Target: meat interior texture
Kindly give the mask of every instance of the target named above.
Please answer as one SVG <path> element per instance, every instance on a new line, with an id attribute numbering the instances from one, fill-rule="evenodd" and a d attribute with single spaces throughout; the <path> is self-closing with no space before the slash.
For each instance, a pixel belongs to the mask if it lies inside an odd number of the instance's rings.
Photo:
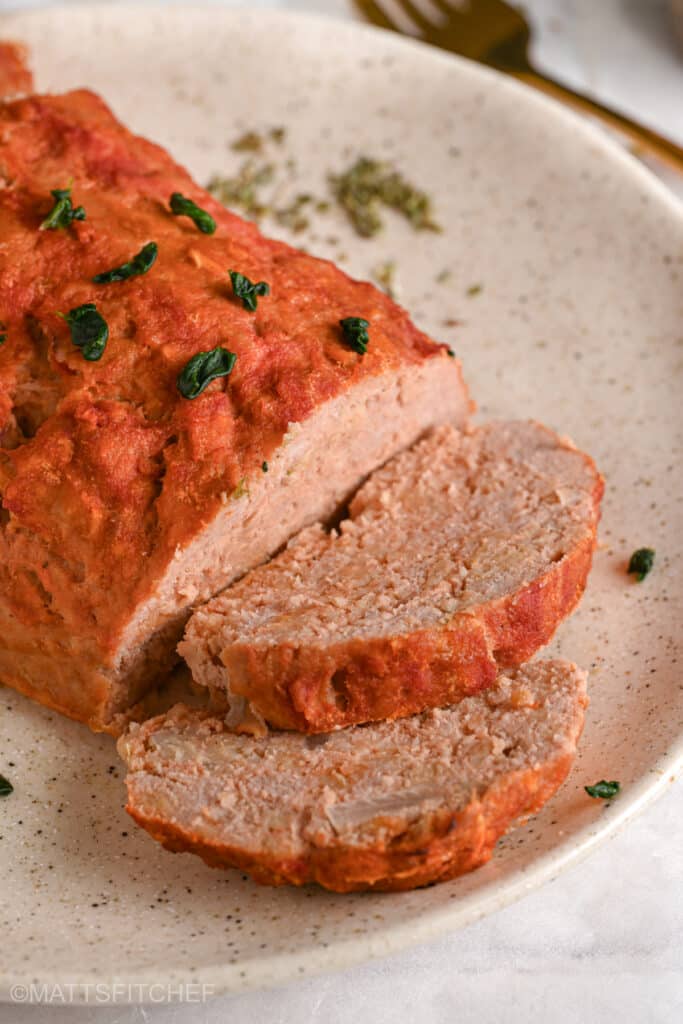
<path id="1" fill-rule="evenodd" d="M 230 732 L 221 718 L 179 707 L 167 716 L 151 720 L 119 741 L 119 750 L 128 763 L 128 809 L 137 821 L 172 850 L 192 849 L 214 866 L 237 866 L 268 883 L 316 881 L 339 892 L 372 887 L 401 889 L 455 876 L 488 860 L 497 840 L 516 818 L 537 811 L 559 786 L 569 770 L 584 721 L 586 674 L 565 661 L 532 663 L 499 679 L 494 687 L 455 706 L 393 721 L 352 728 L 313 738 L 293 733 L 270 734 L 260 739 Z"/>
<path id="2" fill-rule="evenodd" d="M 316 732 L 357 722 L 412 713 L 476 691 L 494 680 L 500 666 L 520 664 L 549 639 L 560 620 L 573 609 L 585 586 L 594 547 L 602 482 L 591 460 L 547 429 L 531 422 L 492 423 L 465 434 L 443 426 L 373 474 L 352 500 L 349 517 L 331 534 L 318 526 L 304 531 L 279 556 L 251 573 L 194 614 L 180 649 L 198 682 L 231 694 L 237 706 L 244 697 L 270 724 Z"/>
<path id="3" fill-rule="evenodd" d="M 190 609 L 269 556 L 307 522 L 328 517 L 369 472 L 437 422 L 465 423 L 470 406 L 457 362 L 414 327 L 405 312 L 370 284 L 352 280 L 332 265 L 262 236 L 256 227 L 222 208 L 158 147 L 123 128 L 97 96 L 82 90 L 61 96 L 39 96 L 0 105 L 0 314 L 5 340 L 0 349 L 0 680 L 97 728 L 117 728 L 122 713 L 167 671 Z M 190 358 L 221 345 L 237 356 L 234 369 L 192 400 L 181 396 L 175 380 Z M 87 361 L 60 314 L 92 302 L 108 324 L 109 338 L 100 360 Z M 150 241 L 158 245 L 158 258 L 148 272 L 128 280 L 98 285 L 92 277 L 130 260 Z M 39 230 L 55 202 L 50 191 L 70 186 L 73 206 L 84 206 L 86 217 L 58 230 Z M 178 191 L 214 216 L 217 232 L 204 235 L 190 218 L 171 214 L 168 199 Z M 254 311 L 247 310 L 232 292 L 230 269 L 271 286 Z M 361 355 L 346 344 L 338 321 L 353 315 L 370 321 L 368 351 Z"/>

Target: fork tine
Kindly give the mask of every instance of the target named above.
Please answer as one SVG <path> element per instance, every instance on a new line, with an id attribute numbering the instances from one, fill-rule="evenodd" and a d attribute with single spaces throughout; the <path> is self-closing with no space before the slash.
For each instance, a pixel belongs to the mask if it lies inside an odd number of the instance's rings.
<path id="1" fill-rule="evenodd" d="M 453 0 L 430 0 L 431 4 L 452 21 L 456 21 L 459 19 L 464 19 L 468 17 L 470 13 L 468 7 L 463 10 L 458 8 Z"/>
<path id="2" fill-rule="evenodd" d="M 433 34 L 435 27 L 434 22 L 428 18 L 422 10 L 411 0 L 393 0 L 406 14 L 421 31 L 424 35 Z"/>
<path id="3" fill-rule="evenodd" d="M 391 20 L 380 6 L 372 0 L 354 0 L 355 4 L 366 17 L 374 24 L 382 28 L 401 33 L 399 27 L 394 23 Z"/>

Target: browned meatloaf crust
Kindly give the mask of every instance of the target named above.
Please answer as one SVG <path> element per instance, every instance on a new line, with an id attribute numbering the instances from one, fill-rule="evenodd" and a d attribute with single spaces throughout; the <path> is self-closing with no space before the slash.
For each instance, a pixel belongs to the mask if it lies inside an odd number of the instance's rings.
<path id="1" fill-rule="evenodd" d="M 128 764 L 128 812 L 171 851 L 195 851 L 211 866 L 240 868 L 267 884 L 316 882 L 338 892 L 366 889 L 402 890 L 455 877 L 488 861 L 497 841 L 515 819 L 536 812 L 564 780 L 572 764 L 586 708 L 585 674 L 568 662 L 533 663 L 499 679 L 494 687 L 451 708 L 384 723 L 357 727 L 314 738 L 294 733 L 272 734 L 260 739 L 229 732 L 220 718 L 182 708 L 135 728 L 119 741 L 119 750 Z"/>
<path id="2" fill-rule="evenodd" d="M 352 280 L 331 264 L 261 236 L 257 228 L 222 208 L 158 147 L 123 128 L 97 96 L 83 91 L 0 104 L 0 320 L 5 341 L 0 346 L 0 681 L 98 729 L 117 727 L 117 718 L 167 669 L 190 608 L 269 556 L 306 523 L 330 516 L 370 471 L 438 422 L 464 423 L 470 407 L 457 361 L 415 328 L 404 311 L 372 285 Z M 234 369 L 192 399 L 181 396 L 175 381 L 192 356 L 221 346 L 237 355 Z M 87 361 L 61 314 L 92 302 L 108 324 L 109 339 L 100 360 Z M 93 283 L 94 276 L 130 260 L 150 241 L 158 245 L 158 259 L 146 274 L 109 284 Z M 84 206 L 86 218 L 54 230 L 40 229 L 55 201 L 50 191 L 70 186 L 73 207 Z M 172 215 L 168 200 L 178 191 L 215 217 L 216 234 L 204 234 L 189 217 Z M 230 269 L 271 287 L 254 312 L 245 308 L 232 291 Z M 363 317 L 370 323 L 367 353 L 352 349 L 338 323 L 346 317 Z"/>
<path id="3" fill-rule="evenodd" d="M 194 613 L 179 649 L 197 682 L 228 695 L 237 714 L 245 701 L 272 726 L 320 733 L 365 721 L 397 717 L 448 704 L 492 684 L 500 668 L 519 665 L 550 640 L 560 621 L 572 611 L 583 592 L 592 561 L 603 483 L 590 457 L 536 422 L 493 423 L 463 433 L 444 425 L 372 474 L 351 502 L 350 515 L 335 532 L 309 527 L 272 561 L 256 569 Z"/>
<path id="4" fill-rule="evenodd" d="M 8 98 L 21 94 L 30 92 L 32 88 L 32 75 L 26 64 L 27 56 L 25 48 L 19 44 L 6 41 L 0 41 L 0 97 Z"/>

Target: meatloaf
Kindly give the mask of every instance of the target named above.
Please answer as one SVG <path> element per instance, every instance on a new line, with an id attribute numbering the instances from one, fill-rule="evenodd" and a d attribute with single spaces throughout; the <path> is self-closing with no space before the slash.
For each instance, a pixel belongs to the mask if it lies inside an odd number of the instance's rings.
<path id="1" fill-rule="evenodd" d="M 319 733 L 365 721 L 391 718 L 454 702 L 493 683 L 500 668 L 520 665 L 550 639 L 560 621 L 573 610 L 585 587 L 594 549 L 603 483 L 591 459 L 548 429 L 534 422 L 495 422 L 463 433 L 444 425 L 373 473 L 351 502 L 349 517 L 329 533 L 319 525 L 305 530 L 276 558 L 251 572 L 193 614 L 179 649 L 199 683 L 227 695 L 236 716 L 248 701 L 251 711 L 276 727 Z"/>
<path id="2" fill-rule="evenodd" d="M 272 884 L 316 882 L 337 892 L 364 889 L 406 889 L 454 877 L 487 862 L 498 839 L 516 818 L 536 812 L 565 779 L 573 760 L 587 702 L 585 673 L 565 661 L 533 663 L 499 678 L 493 687 L 452 707 L 394 721 L 357 727 L 315 737 L 276 732 L 259 739 L 229 731 L 222 718 L 182 707 L 135 728 L 119 741 L 119 750 L 128 764 L 128 812 L 170 851 L 193 851 L 214 867 L 239 867 L 260 882 Z"/>
<path id="3" fill-rule="evenodd" d="M 0 40 L 0 98 L 9 98 L 16 95 L 30 92 L 32 88 L 32 75 L 26 64 L 27 55 L 24 47 L 19 44 Z"/>
<path id="4" fill-rule="evenodd" d="M 352 280 L 331 264 L 261 235 L 256 227 L 221 207 L 161 148 L 128 132 L 95 94 L 78 91 L 0 103 L 0 681 L 95 728 L 117 730 L 122 716 L 169 667 L 189 611 L 280 548 L 293 533 L 315 520 L 328 518 L 372 470 L 439 422 L 465 423 L 470 407 L 457 359 L 418 330 L 401 308 L 368 283 Z"/>

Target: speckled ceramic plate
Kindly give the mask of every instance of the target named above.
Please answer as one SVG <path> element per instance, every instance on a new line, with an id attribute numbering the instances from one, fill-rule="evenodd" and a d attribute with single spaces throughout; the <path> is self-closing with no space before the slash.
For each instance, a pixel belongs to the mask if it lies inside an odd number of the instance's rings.
<path id="1" fill-rule="evenodd" d="M 593 453 L 607 480 L 600 550 L 585 600 L 551 648 L 592 669 L 592 702 L 579 758 L 570 780 L 542 814 L 507 838 L 488 867 L 453 883 L 402 895 L 333 896 L 315 889 L 263 889 L 236 873 L 217 873 L 190 856 L 171 856 L 135 827 L 124 812 L 124 784 L 113 742 L 3 690 L 0 726 L 0 769 L 12 779 L 16 792 L 0 804 L 0 875 L 2 879 L 0 987 L 6 995 L 15 982 L 206 982 L 217 991 L 269 984 L 375 956 L 472 921 L 521 895 L 585 854 L 666 786 L 682 756 L 683 694 L 678 656 L 681 619 L 681 452 L 683 416 L 683 218 L 677 205 L 647 173 L 570 115 L 501 77 L 394 36 L 314 18 L 259 13 L 85 7 L 5 18 L 1 31 L 30 43 L 40 89 L 62 90 L 83 84 L 100 91 L 132 127 L 164 144 L 203 181 L 215 173 L 232 174 L 248 154 L 233 151 L 229 143 L 248 129 L 288 128 L 284 144 L 271 141 L 265 158 L 276 160 L 279 205 L 301 192 L 327 196 L 327 172 L 341 170 L 358 154 L 386 157 L 432 194 L 443 233 L 416 233 L 399 217 L 387 216 L 385 233 L 370 241 L 355 237 L 339 212 L 318 213 L 296 241 L 365 277 L 386 260 L 396 261 L 396 292 L 423 327 L 459 350 L 482 416 L 538 416 Z M 645 544 L 657 548 L 656 569 L 641 585 L 626 576 L 630 551 Z M 623 794 L 609 806 L 587 798 L 582 786 L 602 778 L 621 780 Z M 265 229 L 287 236 L 286 228 L 268 221 Z"/>

